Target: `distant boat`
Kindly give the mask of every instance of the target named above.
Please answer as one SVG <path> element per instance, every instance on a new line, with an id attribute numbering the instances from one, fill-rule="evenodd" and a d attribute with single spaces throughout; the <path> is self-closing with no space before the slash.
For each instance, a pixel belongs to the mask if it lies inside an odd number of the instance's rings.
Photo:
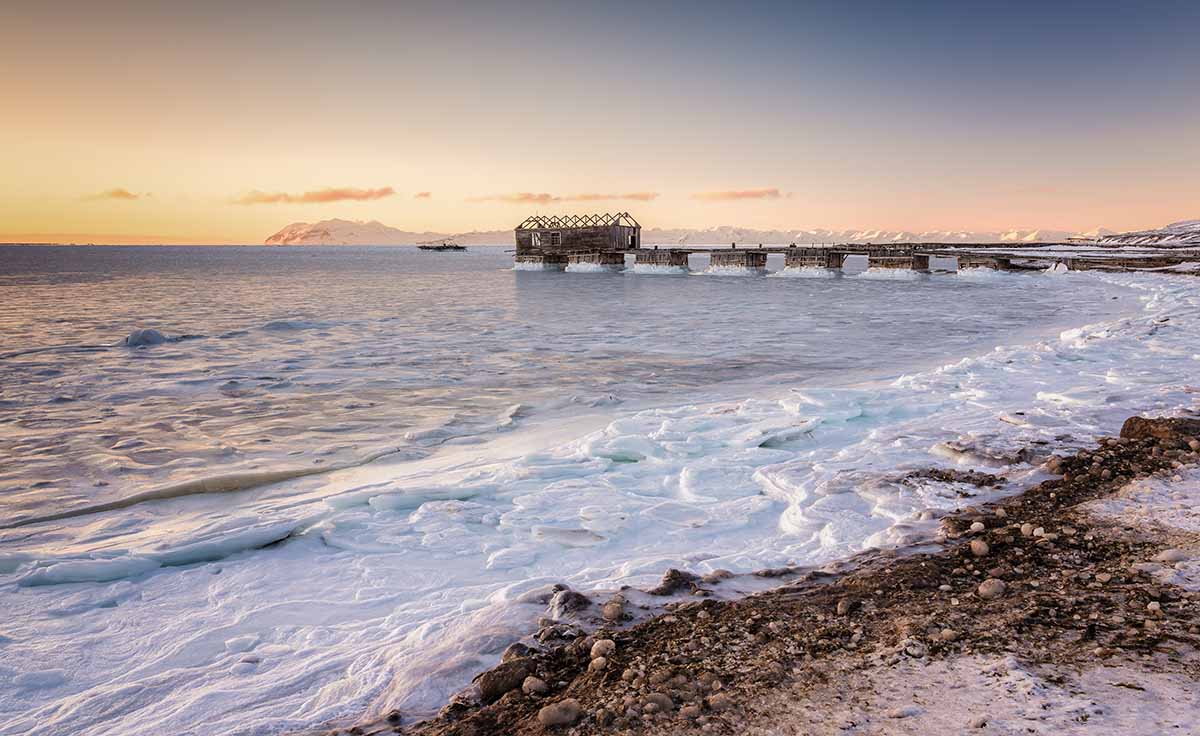
<path id="1" fill-rule="evenodd" d="M 417 244 L 417 247 L 422 250 L 433 251 L 465 251 L 466 247 L 458 244 L 451 240 L 444 240 L 440 241 L 434 241 Z"/>

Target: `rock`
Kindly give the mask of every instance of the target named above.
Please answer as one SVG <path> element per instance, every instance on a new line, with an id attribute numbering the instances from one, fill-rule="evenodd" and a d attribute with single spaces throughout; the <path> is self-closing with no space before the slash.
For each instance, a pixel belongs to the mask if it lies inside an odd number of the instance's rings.
<path id="1" fill-rule="evenodd" d="M 980 716 L 972 719 L 968 725 L 972 728 L 982 728 L 986 727 L 988 722 L 985 717 Z"/>
<path id="2" fill-rule="evenodd" d="M 1176 548 L 1171 548 L 1158 553 L 1154 558 L 1155 561 L 1172 564 L 1188 560 L 1190 556 L 1186 551 Z"/>
<path id="3" fill-rule="evenodd" d="M 837 602 L 836 611 L 837 615 L 842 616 L 850 613 L 857 608 L 859 602 L 855 599 L 846 597 L 841 599 Z"/>
<path id="4" fill-rule="evenodd" d="M 1007 518 L 1008 515 L 1006 509 L 1000 507 L 995 510 L 995 516 L 999 518 Z"/>
<path id="5" fill-rule="evenodd" d="M 559 619 L 569 614 L 591 606 L 591 601 L 585 596 L 567 588 L 554 592 L 549 605 L 549 613 L 552 618 Z"/>
<path id="6" fill-rule="evenodd" d="M 958 633 L 954 630 L 949 628 L 945 628 L 941 630 L 939 635 L 942 641 L 949 642 L 954 642 L 958 637 Z"/>
<path id="7" fill-rule="evenodd" d="M 540 724 L 549 727 L 574 724 L 579 718 L 581 711 L 581 707 L 578 701 L 574 699 L 567 699 L 545 706 L 539 710 L 537 717 Z"/>
<path id="8" fill-rule="evenodd" d="M 527 656 L 534 651 L 532 648 L 520 642 L 515 642 L 505 649 L 501 655 L 501 660 L 505 662 L 514 659 Z"/>
<path id="9" fill-rule="evenodd" d="M 986 530 L 986 525 L 981 522 L 977 521 L 971 524 L 970 528 L 970 532 L 975 533 L 980 533 Z"/>
<path id="10" fill-rule="evenodd" d="M 403 718 L 401 711 L 397 710 L 392 710 L 385 717 L 386 722 L 392 725 L 398 725 L 402 722 Z"/>
<path id="11" fill-rule="evenodd" d="M 1029 537 L 1033 535 L 1034 528 L 1032 524 L 1028 523 L 1023 523 L 1020 528 L 1022 536 Z"/>
<path id="12" fill-rule="evenodd" d="M 654 705 L 658 711 L 665 712 L 669 712 L 673 710 L 674 704 L 671 698 L 663 692 L 652 692 L 645 697 L 644 704 L 647 706 Z"/>
<path id="13" fill-rule="evenodd" d="M 986 600 L 997 598 L 1004 594 L 1007 586 L 1004 581 L 994 578 L 989 578 L 981 583 L 976 590 L 979 597 Z"/>
<path id="14" fill-rule="evenodd" d="M 716 584 L 733 576 L 735 574 L 728 570 L 722 569 L 717 569 L 705 575 L 701 578 L 701 582 L 708 584 Z"/>
<path id="15" fill-rule="evenodd" d="M 1184 418 L 1147 418 L 1135 416 L 1126 420 L 1121 429 L 1120 437 L 1135 440 L 1146 439 L 1175 440 L 1200 437 L 1200 420 Z"/>
<path id="16" fill-rule="evenodd" d="M 157 345 L 168 342 L 169 338 L 158 330 L 146 328 L 144 329 L 136 329 L 123 339 L 123 345 L 130 347 L 137 347 Z"/>
<path id="17" fill-rule="evenodd" d="M 602 609 L 602 615 L 605 620 L 615 623 L 622 621 L 625 616 L 625 602 L 622 597 L 617 596 L 605 603 Z"/>
<path id="18" fill-rule="evenodd" d="M 894 708 L 888 711 L 886 715 L 890 718 L 899 719 L 911 717 L 919 715 L 923 712 L 921 708 L 914 705 Z"/>
<path id="19" fill-rule="evenodd" d="M 531 675 L 526 677 L 521 686 L 522 692 L 528 695 L 542 695 L 549 691 L 549 685 L 543 680 L 537 677 Z"/>
<path id="20" fill-rule="evenodd" d="M 526 659 L 520 658 L 503 662 L 496 667 L 480 674 L 475 680 L 480 692 L 481 701 L 485 704 L 489 704 L 497 700 L 509 691 L 522 687 L 523 682 L 530 673 L 531 663 Z"/>
<path id="21" fill-rule="evenodd" d="M 672 568 L 666 571 L 658 586 L 648 591 L 650 595 L 662 596 L 671 595 L 685 589 L 693 588 L 695 582 L 699 580 L 697 575 Z"/>
<path id="22" fill-rule="evenodd" d="M 970 549 L 972 554 L 977 557 L 984 557 L 989 553 L 990 548 L 986 541 L 979 539 L 975 539 L 970 542 Z"/>
<path id="23" fill-rule="evenodd" d="M 680 716 L 686 719 L 692 720 L 698 718 L 702 713 L 700 706 L 692 704 L 693 705 L 686 705 L 680 709 Z"/>
<path id="24" fill-rule="evenodd" d="M 1157 615 L 1161 614 L 1161 604 L 1157 601 L 1152 601 L 1147 604 L 1147 611 L 1153 615 Z"/>
<path id="25" fill-rule="evenodd" d="M 593 658 L 589 664 L 588 671 L 591 672 L 599 672 L 604 670 L 607 666 L 608 662 L 607 658 L 601 656 Z"/>
<path id="26" fill-rule="evenodd" d="M 1100 583 L 1107 583 L 1112 580 L 1112 575 L 1108 573 L 1099 573 L 1095 575 L 1095 580 Z"/>
<path id="27" fill-rule="evenodd" d="M 733 706 L 732 698 L 727 694 L 722 692 L 711 695 L 706 699 L 709 708 L 714 711 L 718 712 L 726 710 Z"/>
<path id="28" fill-rule="evenodd" d="M 925 657 L 927 653 L 927 649 L 925 645 L 918 640 L 912 639 L 903 643 L 904 651 L 908 656 L 919 659 Z"/>
<path id="29" fill-rule="evenodd" d="M 597 658 L 610 656 L 616 649 L 616 643 L 611 639 L 602 639 L 595 642 L 592 646 L 590 651 L 590 655 L 593 659 Z"/>
<path id="30" fill-rule="evenodd" d="M 1194 439 L 1192 439 L 1187 442 L 1189 447 L 1193 452 L 1200 452 L 1200 440 Z"/>

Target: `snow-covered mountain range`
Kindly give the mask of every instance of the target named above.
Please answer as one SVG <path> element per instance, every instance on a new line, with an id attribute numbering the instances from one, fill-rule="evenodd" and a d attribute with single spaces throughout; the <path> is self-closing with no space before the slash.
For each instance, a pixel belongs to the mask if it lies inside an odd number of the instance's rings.
<path id="1" fill-rule="evenodd" d="M 1120 234 L 1101 228 L 1086 232 L 1039 229 L 1018 229 L 1003 231 L 926 231 L 922 232 L 879 230 L 763 230 L 733 226 L 724 226 L 702 229 L 674 228 L 646 228 L 641 238 L 645 244 L 685 244 L 690 245 L 740 243 L 744 244 L 875 243 L 1029 243 L 1086 240 L 1107 244 L 1151 245 L 1155 244 L 1200 245 L 1200 219 L 1171 224 L 1163 229 Z M 409 245 L 451 238 L 463 245 L 512 245 L 512 230 L 475 231 L 462 233 L 412 232 L 390 227 L 377 221 L 361 222 L 338 219 L 331 219 L 315 223 L 293 223 L 266 239 L 266 245 Z"/>
<path id="2" fill-rule="evenodd" d="M 1173 223 L 1159 229 L 1113 234 L 1108 234 L 1098 239 L 1099 243 L 1109 245 L 1150 245 L 1173 246 L 1200 246 L 1200 220 L 1187 220 Z"/>

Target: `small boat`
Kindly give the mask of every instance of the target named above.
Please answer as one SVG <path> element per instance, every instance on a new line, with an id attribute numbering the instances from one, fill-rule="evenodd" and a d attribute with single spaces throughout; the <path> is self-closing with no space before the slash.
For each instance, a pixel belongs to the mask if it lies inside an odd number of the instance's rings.
<path id="1" fill-rule="evenodd" d="M 440 241 L 427 242 L 418 244 L 417 247 L 422 250 L 433 251 L 465 251 L 466 247 L 458 244 L 451 240 L 444 240 Z"/>

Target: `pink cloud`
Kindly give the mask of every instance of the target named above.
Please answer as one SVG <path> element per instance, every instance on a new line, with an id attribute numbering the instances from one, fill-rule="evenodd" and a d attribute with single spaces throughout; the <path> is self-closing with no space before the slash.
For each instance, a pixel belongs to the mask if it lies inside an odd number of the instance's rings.
<path id="1" fill-rule="evenodd" d="M 432 196 L 431 192 L 427 191 L 422 191 L 424 192 L 419 192 L 414 195 L 413 199 L 430 199 Z"/>
<path id="2" fill-rule="evenodd" d="M 706 201 L 731 201 L 757 199 L 761 200 L 774 199 L 779 199 L 784 196 L 778 188 L 763 188 L 761 189 L 718 191 L 697 193 L 693 195 L 694 199 Z"/>
<path id="3" fill-rule="evenodd" d="M 131 192 L 126 189 L 117 187 L 90 195 L 85 199 L 92 200 L 136 200 L 141 199 L 144 195 L 138 194 Z"/>
<path id="4" fill-rule="evenodd" d="M 344 201 L 371 201 L 393 196 L 395 192 L 392 187 L 362 189 L 349 187 L 329 188 L 296 194 L 280 192 L 271 193 L 254 190 L 233 201 L 238 204 L 249 205 L 253 204 L 296 203 L 324 203 Z"/>
<path id="5" fill-rule="evenodd" d="M 660 194 L 653 192 L 637 192 L 618 194 L 590 193 L 560 196 L 547 193 L 518 192 L 518 193 L 496 195 L 473 198 L 469 201 L 480 202 L 500 202 L 512 204 L 549 204 L 559 202 L 581 202 L 627 200 L 647 202 L 656 199 Z"/>

